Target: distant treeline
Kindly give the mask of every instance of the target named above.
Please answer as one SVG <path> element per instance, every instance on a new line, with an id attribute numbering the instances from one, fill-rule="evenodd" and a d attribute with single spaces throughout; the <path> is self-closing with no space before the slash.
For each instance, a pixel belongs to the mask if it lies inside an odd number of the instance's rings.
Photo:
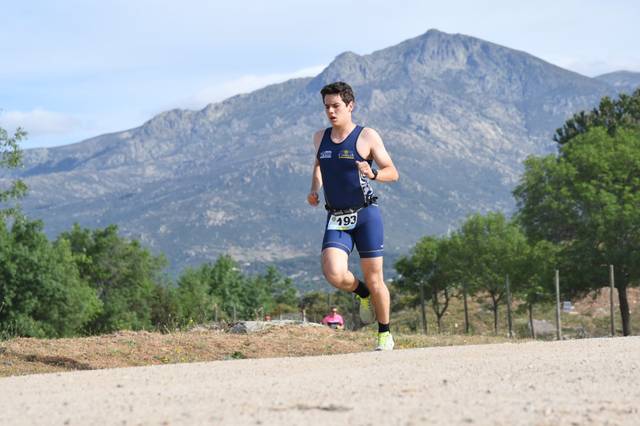
<path id="1" fill-rule="evenodd" d="M 52 242 L 47 239 L 41 222 L 18 217 L 8 229 L 5 223 L 0 223 L 0 332 L 5 336 L 57 337 L 106 333 L 124 329 L 171 330 L 194 323 L 241 318 L 249 319 L 298 310 L 298 296 L 291 280 L 283 276 L 273 267 L 261 275 L 246 276 L 240 271 L 235 261 L 228 256 L 222 256 L 214 263 L 186 269 L 175 283 L 162 273 L 167 263 L 163 256 L 155 256 L 137 242 L 120 237 L 115 226 L 92 230 L 75 226 Z"/>

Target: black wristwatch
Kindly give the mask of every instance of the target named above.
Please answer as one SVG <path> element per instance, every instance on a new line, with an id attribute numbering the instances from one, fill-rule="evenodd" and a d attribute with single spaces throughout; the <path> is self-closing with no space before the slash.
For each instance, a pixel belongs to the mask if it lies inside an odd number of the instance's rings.
<path id="1" fill-rule="evenodd" d="M 378 175 L 378 171 L 379 170 L 371 168 L 373 169 L 371 169 L 374 176 L 370 179 L 372 180 L 376 180 L 376 179 Z"/>

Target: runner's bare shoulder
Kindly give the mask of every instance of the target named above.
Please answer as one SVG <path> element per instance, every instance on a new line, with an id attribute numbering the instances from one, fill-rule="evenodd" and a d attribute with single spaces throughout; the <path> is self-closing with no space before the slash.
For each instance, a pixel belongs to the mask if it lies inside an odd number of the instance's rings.
<path id="1" fill-rule="evenodd" d="M 369 127 L 364 127 L 361 133 L 361 134 L 360 138 L 369 144 L 380 144 L 382 143 L 382 139 L 378 132 L 374 129 Z"/>
<path id="2" fill-rule="evenodd" d="M 368 127 L 364 127 L 358 139 L 357 145 L 358 153 L 364 158 L 368 159 L 372 159 L 372 152 L 378 148 L 383 146 L 382 144 L 382 140 L 377 131 L 373 129 Z"/>

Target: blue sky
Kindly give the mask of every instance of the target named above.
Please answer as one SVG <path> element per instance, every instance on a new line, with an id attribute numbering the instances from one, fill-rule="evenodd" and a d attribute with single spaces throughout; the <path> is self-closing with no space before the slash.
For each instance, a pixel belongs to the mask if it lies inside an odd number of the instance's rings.
<path id="1" fill-rule="evenodd" d="M 445 32 L 466 34 L 530 53 L 560 66 L 591 76 L 622 69 L 640 72 L 640 25 L 640 1 L 542 1 L 532 2 L 496 1 L 381 1 L 327 0 L 323 1 L 285 0 L 257 1 L 136 0 L 120 1 L 18 1 L 0 0 L 3 21 L 0 27 L 0 126 L 12 131 L 19 124 L 31 134 L 22 147 L 53 146 L 76 142 L 92 136 L 138 126 L 159 112 L 173 108 L 197 109 L 230 96 L 294 77 L 315 75 L 337 55 L 348 50 L 364 55 L 436 28 Z"/>

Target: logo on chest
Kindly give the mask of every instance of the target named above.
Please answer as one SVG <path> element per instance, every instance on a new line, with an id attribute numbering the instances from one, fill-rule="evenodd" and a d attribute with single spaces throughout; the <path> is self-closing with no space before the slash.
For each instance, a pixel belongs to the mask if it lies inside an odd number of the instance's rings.
<path id="1" fill-rule="evenodd" d="M 354 159 L 354 155 L 353 151 L 346 149 L 342 150 L 340 150 L 338 156 L 339 159 L 347 159 L 352 160 Z"/>
<path id="2" fill-rule="evenodd" d="M 322 159 L 330 159 L 332 156 L 332 151 L 328 150 L 326 151 L 322 151 L 320 154 L 319 158 Z"/>

